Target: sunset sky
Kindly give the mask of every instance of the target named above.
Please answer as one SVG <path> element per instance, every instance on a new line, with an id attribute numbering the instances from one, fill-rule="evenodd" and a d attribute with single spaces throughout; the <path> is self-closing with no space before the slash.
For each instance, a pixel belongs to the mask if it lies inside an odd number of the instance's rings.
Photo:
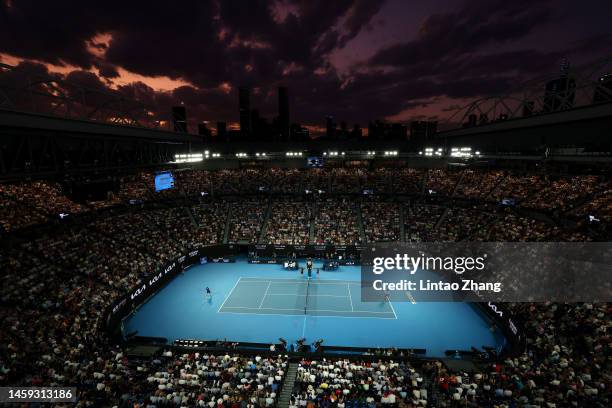
<path id="1" fill-rule="evenodd" d="M 250 86 L 253 90 L 252 105 L 269 118 L 277 114 L 276 86 L 289 86 L 292 121 L 321 128 L 327 115 L 366 127 L 369 120 L 382 119 L 407 122 L 414 119 L 443 119 L 449 110 L 482 96 L 506 91 L 524 80 L 556 72 L 565 57 L 575 66 L 612 54 L 612 2 L 608 0 L 472 0 L 322 0 L 243 0 L 153 2 L 149 1 L 64 1 L 0 0 L 0 61 L 27 73 L 59 75 L 87 86 L 116 89 L 147 102 L 155 114 L 166 119 L 172 104 L 186 104 L 190 122 L 238 121 L 238 86 Z"/>

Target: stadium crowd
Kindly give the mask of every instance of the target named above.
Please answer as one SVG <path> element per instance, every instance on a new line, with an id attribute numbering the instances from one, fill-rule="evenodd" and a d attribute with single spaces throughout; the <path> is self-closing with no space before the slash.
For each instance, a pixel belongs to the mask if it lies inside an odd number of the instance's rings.
<path id="1" fill-rule="evenodd" d="M 318 407 L 378 407 L 382 406 L 417 407 L 480 407 L 484 408 L 505 407 L 607 407 L 611 401 L 609 359 L 609 337 L 610 307 L 606 304 L 575 304 L 521 303 L 510 305 L 515 315 L 526 322 L 527 342 L 525 351 L 500 361 L 478 363 L 475 369 L 468 371 L 454 371 L 440 361 L 432 361 L 411 363 L 392 353 L 387 359 L 303 359 L 300 363 L 291 401 L 291 407 L 301 407 L 311 403 Z"/>
<path id="2" fill-rule="evenodd" d="M 0 259 L 1 278 L 13 283 L 3 286 L 0 296 L 2 328 L 0 332 L 0 384 L 41 385 L 70 385 L 79 387 L 81 406 L 107 406 L 110 401 L 127 407 L 136 404 L 178 406 L 229 406 L 243 400 L 254 406 L 270 406 L 274 404 L 276 393 L 282 381 L 284 363 L 282 359 L 201 356 L 144 360 L 129 360 L 121 349 L 110 345 L 100 331 L 105 311 L 112 302 L 143 281 L 160 267 L 163 260 L 179 248 L 183 242 L 173 243 L 173 236 L 154 235 L 151 229 L 142 229 L 146 225 L 152 225 L 148 216 L 134 218 L 130 215 L 112 215 L 104 221 L 96 220 L 87 225 L 71 225 L 39 232 L 40 236 L 33 241 L 17 242 L 3 249 Z M 163 224 L 158 225 L 158 232 L 163 235 Z"/>
<path id="3" fill-rule="evenodd" d="M 160 406 L 229 407 L 239 406 L 268 407 L 275 406 L 282 383 L 287 364 L 287 358 L 282 356 L 273 357 L 230 355 L 216 355 L 205 353 L 191 353 L 174 356 L 171 351 L 166 351 L 156 365 L 138 365 L 138 382 L 143 383 L 145 389 L 140 397 L 145 406 Z"/>
<path id="4" fill-rule="evenodd" d="M 5 284 L 0 291 L 0 385 L 67 385 L 79 387 L 79 406 L 165 406 L 254 407 L 274 406 L 284 377 L 287 358 L 209 354 L 175 355 L 170 351 L 150 359 L 127 357 L 124 349 L 110 343 L 100 330 L 107 306 L 151 275 L 169 259 L 201 245 L 221 242 L 227 224 L 229 242 L 256 242 L 263 231 L 265 242 L 295 243 L 322 242 L 345 243 L 360 242 L 360 216 L 367 242 L 402 239 L 423 241 L 434 240 L 546 241 L 602 239 L 585 219 L 593 213 L 605 223 L 612 219 L 611 182 L 593 175 L 551 180 L 544 176 L 514 175 L 500 171 L 478 174 L 473 170 L 453 177 L 451 182 L 443 180 L 444 171 L 424 172 L 412 169 L 386 169 L 371 175 L 362 171 L 283 171 L 275 169 L 239 176 L 235 170 L 217 174 L 185 172 L 176 181 L 181 193 L 170 192 L 158 197 L 146 183 L 153 182 L 150 173 L 125 176 L 111 204 L 73 203 L 56 183 L 40 181 L 0 184 L 0 212 L 3 230 L 0 255 L 0 276 Z M 302 360 L 293 394 L 293 406 L 350 407 L 364 406 L 581 407 L 610 407 L 609 330 L 611 309 L 608 304 L 545 304 L 523 303 L 509 306 L 525 326 L 527 342 L 525 352 L 494 363 L 483 362 L 473 372 L 454 372 L 439 361 L 413 366 L 404 359 L 376 361 Z M 232 194 L 259 191 L 260 183 L 284 194 L 304 188 L 334 188 L 350 178 L 369 188 L 418 193 L 424 185 L 438 192 L 468 198 L 468 204 L 457 205 L 417 195 L 402 203 L 388 197 L 341 196 L 357 189 L 338 189 L 340 195 L 313 200 L 259 195 L 243 199 L 186 197 L 205 188 Z M 512 196 L 526 205 L 503 209 L 491 203 Z M 560 215 L 575 223 L 571 230 L 557 220 Z M 57 212 L 71 213 L 67 220 L 59 220 Z M 543 210 L 537 219 L 529 215 L 531 210 Z M 480 183 L 480 192 L 474 185 L 461 187 L 462 183 Z M 142 203 L 129 205 L 127 199 L 140 199 Z M 226 176 L 233 181 L 219 183 Z"/>
<path id="5" fill-rule="evenodd" d="M 186 211 L 187 215 L 193 214 L 194 220 L 197 225 L 193 228 L 196 235 L 196 240 L 204 245 L 210 245 L 219 243 L 223 241 L 224 231 L 227 222 L 228 210 L 228 204 L 224 202 L 213 201 L 211 202 L 203 202 L 189 207 L 190 211 Z"/>
<path id="6" fill-rule="evenodd" d="M 404 218 L 405 240 L 409 242 L 426 242 L 435 240 L 434 232 L 439 220 L 446 211 L 446 207 L 439 205 L 428 205 L 420 203 L 405 203 L 402 209 L 404 212 Z"/>
<path id="7" fill-rule="evenodd" d="M 231 215 L 229 235 L 229 243 L 251 243 L 258 242 L 260 234 L 265 218 L 265 214 L 269 204 L 264 200 L 261 201 L 254 199 L 231 202 Z"/>
<path id="8" fill-rule="evenodd" d="M 273 204 L 269 221 L 263 242 L 271 244 L 308 244 L 310 241 L 310 227 L 313 215 L 311 205 L 306 202 L 282 200 Z"/>
<path id="9" fill-rule="evenodd" d="M 401 406 L 400 401 L 417 405 L 422 402 L 427 403 L 428 392 L 422 376 L 406 361 L 381 360 L 377 361 L 364 361 L 344 359 L 336 359 L 328 360 L 324 358 L 320 360 L 302 359 L 299 366 L 293 391 L 291 403 L 291 407 L 307 406 L 309 402 L 319 407 L 332 406 L 343 407 L 364 406 L 368 407 L 385 406 Z"/>
<path id="10" fill-rule="evenodd" d="M 328 244 L 349 245 L 360 244 L 362 241 L 358 224 L 357 210 L 354 203 L 345 198 L 335 199 L 329 198 L 317 204 L 315 214 L 314 237 L 314 243 L 318 245 Z"/>
<path id="11" fill-rule="evenodd" d="M 213 172 L 201 170 L 176 171 L 176 188 L 159 192 L 152 190 L 154 173 L 142 172 L 120 177 L 119 190 L 108 194 L 106 200 L 76 203 L 63 194 L 61 185 L 48 181 L 36 181 L 0 184 L 0 225 L 5 233 L 57 220 L 60 214 L 81 215 L 127 206 L 129 202 L 154 206 L 160 201 L 167 206 L 147 215 L 155 223 L 165 223 L 166 232 L 180 240 L 181 231 L 190 231 L 200 244 L 227 242 L 256 243 L 330 243 L 357 244 L 365 242 L 484 239 L 509 240 L 585 240 L 599 239 L 612 216 L 612 186 L 609 179 L 599 175 L 554 176 L 517 174 L 500 170 L 428 170 L 384 168 L 369 170 L 358 168 L 306 169 L 266 169 L 224 170 Z M 503 209 L 499 202 L 505 199 L 512 201 Z M 193 242 L 182 242 L 182 247 L 191 246 Z M 177 205 L 188 209 L 173 210 Z"/>
<path id="12" fill-rule="evenodd" d="M 372 199 L 362 202 L 361 209 L 365 235 L 368 242 L 379 242 L 398 241 L 400 236 L 400 216 L 399 205 L 394 202 L 390 202 Z"/>

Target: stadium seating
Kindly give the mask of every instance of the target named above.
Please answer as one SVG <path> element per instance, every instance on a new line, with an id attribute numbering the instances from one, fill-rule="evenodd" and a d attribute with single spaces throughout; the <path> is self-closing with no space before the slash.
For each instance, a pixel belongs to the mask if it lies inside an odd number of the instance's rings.
<path id="1" fill-rule="evenodd" d="M 552 179 L 534 175 L 515 175 L 509 172 L 464 170 L 445 180 L 445 169 L 426 172 L 414 169 L 365 171 L 288 170 L 272 169 L 241 174 L 239 170 L 221 172 L 187 171 L 177 178 L 177 189 L 158 197 L 151 188 L 151 172 L 122 177 L 119 193 L 100 203 L 74 203 L 52 182 L 32 181 L 0 185 L 0 210 L 3 232 L 0 262 L 2 284 L 0 316 L 0 385 L 78 385 L 82 406 L 207 406 L 274 406 L 285 375 L 287 359 L 276 355 L 269 356 L 195 353 L 175 355 L 170 352 L 151 358 L 128 358 L 123 348 L 113 345 L 99 330 L 106 308 L 172 257 L 198 246 L 222 242 L 226 234 L 229 242 L 257 243 L 262 234 L 264 243 L 360 243 L 363 233 L 368 243 L 388 240 L 425 241 L 461 240 L 518 241 L 608 240 L 607 228 L 595 228 L 585 221 L 588 214 L 596 214 L 605 222 L 611 220 L 612 198 L 609 182 L 591 174 Z M 416 365 L 395 355 L 358 359 L 302 359 L 291 403 L 297 405 L 360 407 L 388 405 L 403 406 L 466 406 L 603 407 L 610 401 L 608 360 L 610 308 L 605 304 L 543 304 L 523 303 L 508 305 L 526 327 L 526 351 L 501 361 L 483 363 L 473 372 L 456 372 L 436 360 Z M 391 197 L 366 197 L 356 188 L 340 185 L 357 180 L 363 186 L 408 194 L 402 203 Z M 311 188 L 329 186 L 338 193 L 311 199 L 298 194 L 304 186 Z M 466 198 L 466 202 L 422 195 L 423 179 L 429 189 Z M 258 192 L 262 180 L 281 197 L 267 192 L 237 200 L 231 198 L 244 191 Z M 197 197 L 204 187 L 229 194 L 203 200 Z M 520 200 L 516 208 L 500 208 L 496 202 L 508 196 Z M 53 216 L 59 211 L 69 211 L 75 218 L 66 223 Z M 127 199 L 143 199 L 145 204 L 129 205 Z M 391 173 L 402 182 L 384 182 Z"/>

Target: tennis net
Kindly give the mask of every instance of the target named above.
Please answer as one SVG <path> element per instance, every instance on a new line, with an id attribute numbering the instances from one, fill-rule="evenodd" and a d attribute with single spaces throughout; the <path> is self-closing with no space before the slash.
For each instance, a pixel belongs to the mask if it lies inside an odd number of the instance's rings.
<path id="1" fill-rule="evenodd" d="M 307 288 L 305 300 L 304 310 L 304 314 L 308 313 L 307 312 L 309 299 L 310 278 L 308 278 L 307 283 Z"/>

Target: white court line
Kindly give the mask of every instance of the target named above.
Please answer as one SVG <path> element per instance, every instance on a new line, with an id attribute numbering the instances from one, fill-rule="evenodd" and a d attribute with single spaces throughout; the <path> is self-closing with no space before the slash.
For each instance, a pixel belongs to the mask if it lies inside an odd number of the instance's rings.
<path id="1" fill-rule="evenodd" d="M 282 296 L 300 296 L 304 297 L 307 296 L 308 295 L 302 294 L 286 293 L 268 293 L 268 296 L 273 296 L 277 295 Z M 326 297 L 343 298 L 347 298 L 348 296 L 333 295 L 323 294 L 318 294 L 312 295 L 314 294 L 309 294 L 308 296 L 311 297 Z"/>
<path id="2" fill-rule="evenodd" d="M 359 284 L 359 282 L 357 281 L 343 281 L 339 280 L 337 281 L 331 282 L 311 281 L 311 284 L 320 285 L 338 285 L 355 283 Z"/>
<path id="3" fill-rule="evenodd" d="M 246 283 L 263 283 L 261 282 L 285 283 L 292 282 L 298 284 L 305 284 L 308 282 L 300 280 L 284 279 L 278 279 L 274 278 L 270 279 L 263 279 L 249 278 L 245 278 L 244 281 Z M 277 282 L 279 281 L 287 281 L 285 282 Z"/>
<path id="4" fill-rule="evenodd" d="M 236 282 L 230 291 L 221 305 L 218 310 L 217 313 L 219 313 L 221 309 L 229 298 L 236 287 L 241 280 L 242 278 L 241 276 Z"/>
<path id="5" fill-rule="evenodd" d="M 277 280 L 286 281 L 293 281 L 295 282 L 308 283 L 301 280 L 295 279 L 278 278 L 268 279 L 262 279 L 246 277 L 239 277 L 221 305 L 217 312 L 219 313 L 240 314 L 259 314 L 261 313 L 243 312 L 239 312 L 221 311 L 227 301 L 239 283 L 258 282 L 266 282 L 270 284 Z M 392 304 L 390 303 L 394 317 L 368 316 L 345 316 L 323 315 L 313 315 L 318 318 L 365 318 L 388 319 L 398 319 Z M 389 312 L 361 311 L 349 311 L 318 309 L 310 309 L 314 312 L 350 313 L 389 314 Z M 259 310 L 296 311 L 304 311 L 301 309 L 286 309 L 266 308 L 258 309 L 247 307 L 233 306 L 229 306 L 224 309 Z M 360 283 L 357 281 L 351 281 L 328 279 L 338 284 L 342 282 L 349 284 L 353 283 Z M 265 313 L 265 315 L 288 316 L 298 316 L 293 314 L 269 313 Z M 326 296 L 324 295 L 310 295 L 313 296 Z M 310 282 L 313 283 L 321 283 L 319 282 Z M 340 297 L 347 297 L 345 296 L 337 296 Z"/>
<path id="6" fill-rule="evenodd" d="M 259 305 L 259 309 L 261 309 L 261 305 L 262 306 L 265 299 L 268 293 L 268 291 L 272 282 L 270 281 L 268 284 L 268 285 L 265 292 L 264 291 L 264 296 L 263 296 Z"/>
<path id="7" fill-rule="evenodd" d="M 389 301 L 389 305 L 391 306 L 391 309 L 395 317 L 396 320 L 397 318 L 397 316 L 394 308 L 392 304 L 393 303 Z"/>
<path id="8" fill-rule="evenodd" d="M 267 279 L 263 278 L 241 277 L 245 283 L 252 282 L 269 282 L 269 281 L 281 283 L 277 281 L 292 282 L 306 284 L 307 282 L 302 279 L 288 278 L 271 278 Z M 311 284 L 333 284 L 335 285 L 343 283 L 352 283 L 359 284 L 359 281 L 354 281 L 335 279 L 325 279 L 322 281 L 312 281 L 311 279 Z"/>
<path id="9" fill-rule="evenodd" d="M 351 310 L 354 311 L 354 309 L 352 299 L 350 288 L 350 284 L 347 283 L 347 287 L 349 295 L 350 304 L 351 306 Z"/>
<path id="10" fill-rule="evenodd" d="M 244 276 L 240 278 L 242 278 L 245 280 L 274 280 L 295 281 L 304 281 L 302 280 L 306 278 L 273 278 L 253 277 L 244 277 Z M 325 281 L 332 281 L 349 282 L 353 282 L 351 281 L 340 279 L 322 279 Z"/>
<path id="11" fill-rule="evenodd" d="M 247 315 L 254 316 L 252 315 L 265 316 L 280 316 L 291 317 L 295 318 L 303 315 L 303 312 L 298 314 L 276 313 L 261 313 L 241 312 L 227 311 L 223 311 L 219 313 L 242 315 Z M 394 320 L 398 320 L 393 317 L 366 316 L 345 316 L 323 315 L 313 315 L 313 317 L 320 318 L 331 318 L 354 319 L 371 319 Z"/>
<path id="12" fill-rule="evenodd" d="M 305 313 L 304 316 L 303 323 L 302 338 L 306 337 L 305 336 L 305 331 L 306 319 L 307 315 Z"/>
<path id="13" fill-rule="evenodd" d="M 380 311 L 356 311 L 342 310 L 320 309 L 309 309 L 309 311 L 314 312 L 324 312 L 347 313 L 358 313 L 381 314 L 391 314 L 387 311 L 378 312 Z M 237 306 L 229 306 L 224 309 L 234 309 L 253 310 L 257 311 L 258 310 L 265 310 L 286 311 L 303 311 L 303 309 L 285 308 L 256 308 Z"/>

